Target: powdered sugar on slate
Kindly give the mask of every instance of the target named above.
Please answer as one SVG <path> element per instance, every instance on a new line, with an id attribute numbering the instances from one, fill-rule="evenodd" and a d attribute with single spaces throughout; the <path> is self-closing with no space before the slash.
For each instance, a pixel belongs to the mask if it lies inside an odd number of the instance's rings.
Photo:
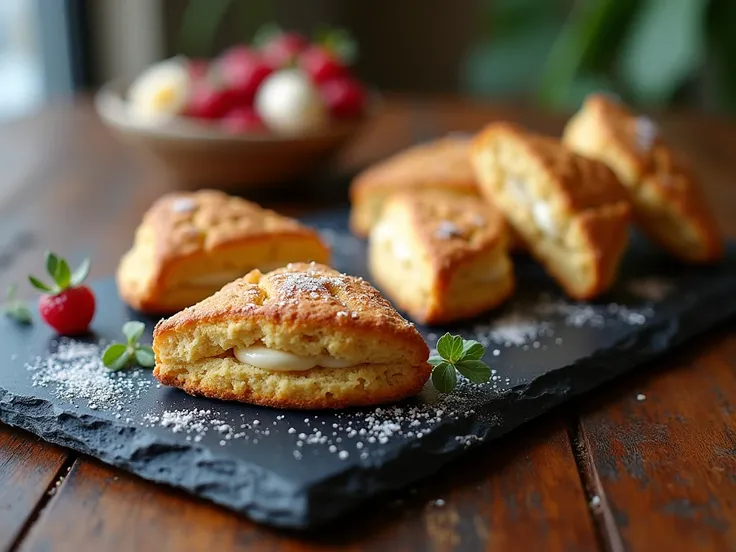
<path id="1" fill-rule="evenodd" d="M 56 344 L 55 351 L 44 357 L 37 357 L 25 366 L 31 373 L 32 385 L 36 387 L 51 387 L 55 396 L 76 406 L 82 404 L 94 410 L 104 408 L 116 412 L 116 417 L 121 418 L 126 409 L 123 407 L 140 398 L 142 393 L 151 386 L 151 382 L 140 369 L 136 369 L 118 372 L 112 372 L 103 365 L 100 359 L 103 346 L 98 343 L 86 343 L 62 337 Z"/>

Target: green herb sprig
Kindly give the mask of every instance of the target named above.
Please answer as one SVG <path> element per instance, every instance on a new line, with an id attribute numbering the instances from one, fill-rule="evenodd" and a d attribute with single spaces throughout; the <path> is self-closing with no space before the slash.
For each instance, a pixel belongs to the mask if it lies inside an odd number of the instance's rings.
<path id="1" fill-rule="evenodd" d="M 457 371 L 474 383 L 487 383 L 491 376 L 491 370 L 481 359 L 485 352 L 484 346 L 476 340 L 466 340 L 459 336 L 453 336 L 446 332 L 437 342 L 437 354 L 430 357 L 428 361 L 433 367 L 432 374 L 432 381 L 434 386 L 439 392 L 449 393 L 457 386 Z"/>
<path id="2" fill-rule="evenodd" d="M 27 325 L 32 323 L 32 317 L 31 312 L 26 303 L 15 298 L 16 286 L 17 285 L 13 284 L 7 287 L 6 300 L 0 311 L 18 323 Z"/>
<path id="3" fill-rule="evenodd" d="M 130 321 L 123 324 L 122 331 L 128 343 L 113 343 L 107 347 L 102 356 L 102 361 L 105 366 L 112 371 L 116 371 L 136 365 L 146 368 L 150 368 L 154 366 L 155 362 L 155 357 L 153 349 L 149 346 L 137 343 L 145 330 L 145 326 L 142 322 L 136 321 Z"/>

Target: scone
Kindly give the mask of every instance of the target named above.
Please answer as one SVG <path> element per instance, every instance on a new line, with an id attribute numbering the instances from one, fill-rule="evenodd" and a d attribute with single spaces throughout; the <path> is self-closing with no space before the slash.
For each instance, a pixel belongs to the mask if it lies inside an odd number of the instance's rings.
<path id="1" fill-rule="evenodd" d="M 354 179 L 350 187 L 351 209 L 350 223 L 352 232 L 361 237 L 367 237 L 380 214 L 385 200 L 396 192 L 403 191 L 418 191 L 430 189 L 443 189 L 461 196 L 480 197 L 473 169 L 469 159 L 469 140 L 463 137 L 449 137 L 409 148 L 365 170 Z"/>
<path id="2" fill-rule="evenodd" d="M 569 122 L 565 130 L 563 139 L 566 145 L 579 153 L 606 163 L 618 176 L 628 191 L 637 221 L 647 235 L 679 259 L 690 262 L 709 262 L 720 258 L 723 253 L 723 241 L 712 215 L 692 173 L 662 140 L 654 123 L 646 117 L 634 115 L 621 103 L 601 95 L 592 95 L 585 102 L 582 108 Z"/>
<path id="3" fill-rule="evenodd" d="M 614 280 L 621 257 L 627 243 L 630 212 L 625 190 L 611 170 L 602 163 L 573 153 L 553 138 L 531 134 L 511 124 L 497 123 L 488 126 L 475 138 L 472 149 L 472 159 L 482 188 L 494 201 L 529 247 L 532 254 L 539 260 L 570 296 L 579 299 L 589 299 L 608 289 Z"/>
<path id="4" fill-rule="evenodd" d="M 469 196 L 459 196 L 439 190 L 397 194 L 388 199 L 378 222 L 374 225 L 369 238 L 369 269 L 373 280 L 392 302 L 406 312 L 414 320 L 427 324 L 445 323 L 473 316 L 498 306 L 510 296 L 514 287 L 513 267 L 507 252 L 507 225 L 501 213 L 490 205 Z"/>
<path id="5" fill-rule="evenodd" d="M 371 405 L 395 401 L 419 393 L 431 373 L 428 347 L 412 324 L 403 319 L 379 293 L 364 280 L 340 273 L 324 265 L 298 263 L 264 274 L 257 270 L 227 285 L 213 296 L 158 323 L 154 331 L 153 346 L 156 357 L 155 377 L 164 384 L 178 387 L 191 394 L 282 408 L 319 409 Z"/>
<path id="6" fill-rule="evenodd" d="M 134 246 L 122 259 L 117 272 L 117 279 L 120 295 L 126 303 L 142 312 L 168 314 L 194 304 L 210 295 L 227 283 L 244 275 L 257 267 L 266 272 L 291 262 L 306 261 L 328 262 L 329 250 L 320 240 L 317 232 L 272 211 L 266 210 L 253 203 L 215 191 L 206 190 L 192 193 L 173 193 L 162 197 L 149 209 L 136 233 Z"/>

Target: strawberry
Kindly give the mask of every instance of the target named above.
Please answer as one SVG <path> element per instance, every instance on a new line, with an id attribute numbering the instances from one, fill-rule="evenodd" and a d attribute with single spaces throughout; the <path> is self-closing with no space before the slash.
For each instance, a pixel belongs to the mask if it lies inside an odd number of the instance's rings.
<path id="1" fill-rule="evenodd" d="M 289 65 L 296 59 L 298 55 L 308 47 L 308 41 L 300 34 L 293 32 L 279 32 L 265 42 L 261 48 L 261 53 L 263 57 L 270 66 L 275 69 L 280 69 Z"/>
<path id="2" fill-rule="evenodd" d="M 217 73 L 225 88 L 231 90 L 237 97 L 239 105 L 250 105 L 258 88 L 263 81 L 273 70 L 261 57 L 258 53 L 245 46 L 236 46 L 223 53 L 217 62 Z"/>
<path id="3" fill-rule="evenodd" d="M 307 73 L 314 82 L 319 84 L 334 78 L 346 76 L 347 70 L 340 60 L 325 48 L 318 46 L 311 46 L 299 56 L 299 65 L 303 71 Z"/>
<path id="4" fill-rule="evenodd" d="M 202 119 L 218 119 L 228 111 L 236 102 L 233 92 L 225 88 L 217 87 L 208 80 L 202 80 L 194 84 L 188 99 L 184 112 L 186 116 Z"/>
<path id="5" fill-rule="evenodd" d="M 355 80 L 349 77 L 343 77 L 329 80 L 321 85 L 321 90 L 322 96 L 332 116 L 337 119 L 359 117 L 363 112 L 366 99 L 364 90 L 361 84 Z"/>
<path id="6" fill-rule="evenodd" d="M 60 334 L 65 335 L 77 335 L 85 333 L 88 329 L 95 312 L 95 298 L 92 291 L 82 283 L 89 273 L 90 263 L 87 259 L 72 273 L 66 260 L 52 253 L 48 252 L 46 256 L 46 267 L 54 282 L 51 287 L 32 276 L 28 277 L 33 286 L 44 293 L 39 300 L 39 309 L 42 319 Z"/>
<path id="7" fill-rule="evenodd" d="M 239 106 L 228 112 L 221 120 L 221 125 L 228 131 L 234 134 L 238 134 L 257 131 L 261 131 L 265 130 L 262 120 L 254 108 L 250 106 Z"/>

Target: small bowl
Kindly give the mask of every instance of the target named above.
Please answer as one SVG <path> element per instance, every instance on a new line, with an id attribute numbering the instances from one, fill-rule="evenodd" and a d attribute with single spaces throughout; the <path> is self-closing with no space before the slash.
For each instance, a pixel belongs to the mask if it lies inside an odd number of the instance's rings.
<path id="1" fill-rule="evenodd" d="M 118 82 L 104 85 L 95 96 L 95 107 L 103 122 L 124 140 L 150 153 L 167 167 L 182 187 L 212 187 L 216 188 L 253 187 L 281 183 L 300 177 L 319 167 L 357 132 L 370 115 L 355 120 L 334 122 L 322 130 L 297 136 L 280 135 L 266 131 L 240 134 L 230 133 L 221 128 L 184 117 L 179 117 L 158 125 L 147 125 L 134 120 L 129 115 L 124 95 L 127 85 Z M 377 102 L 373 101 L 368 112 L 374 113 Z"/>

